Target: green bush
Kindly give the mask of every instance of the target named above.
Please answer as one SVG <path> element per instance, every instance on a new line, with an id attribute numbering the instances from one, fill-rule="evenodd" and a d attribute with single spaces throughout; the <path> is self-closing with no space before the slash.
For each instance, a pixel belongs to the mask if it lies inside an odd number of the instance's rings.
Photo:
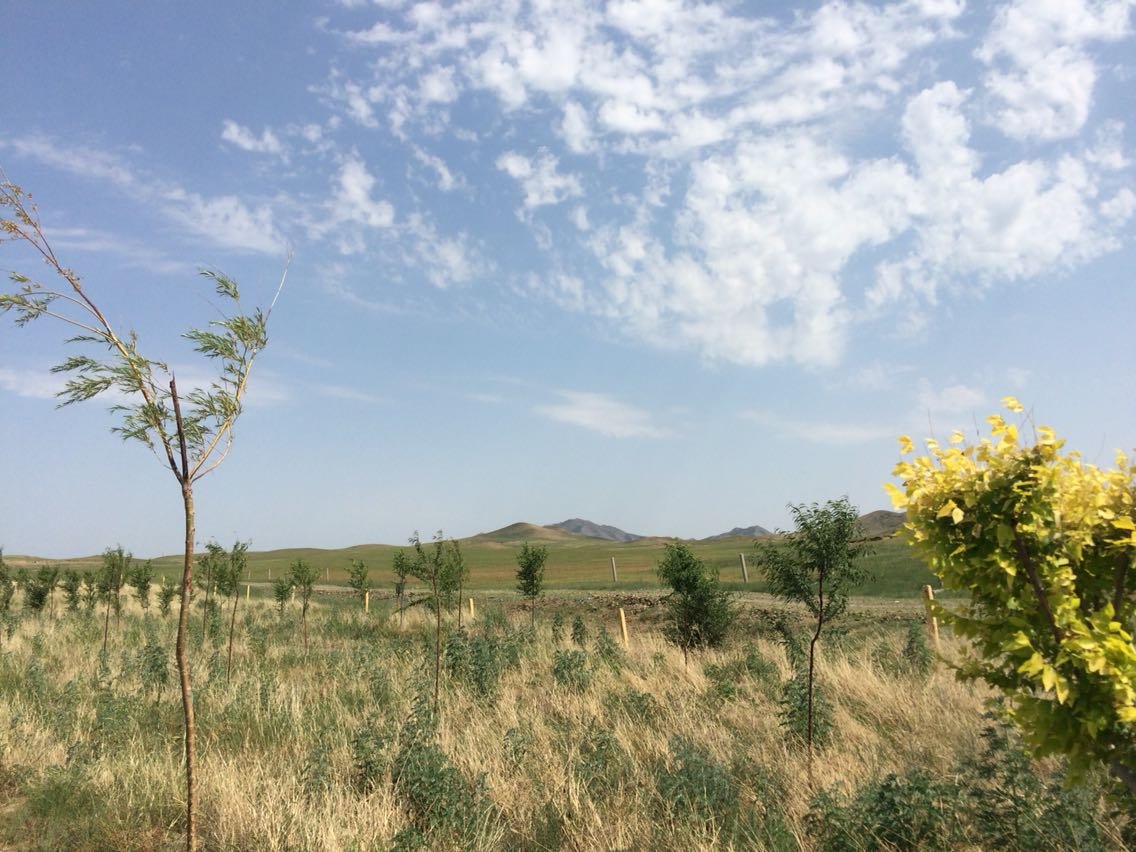
<path id="1" fill-rule="evenodd" d="M 580 744 L 578 760 L 575 767 L 577 775 L 593 800 L 602 802 L 609 798 L 630 776 L 630 761 L 626 753 L 619 745 L 611 732 L 593 720 L 589 725 Z"/>
<path id="2" fill-rule="evenodd" d="M 554 655 L 553 674 L 557 684 L 574 692 L 585 692 L 591 684 L 591 674 L 585 652 L 577 650 L 557 650 Z"/>
<path id="3" fill-rule="evenodd" d="M 809 692 L 807 678 L 803 672 L 789 679 L 783 684 L 779 701 L 780 709 L 778 714 L 781 726 L 793 743 L 804 746 L 807 740 L 808 708 Z M 834 727 L 833 712 L 822 684 L 816 684 L 813 693 L 813 746 L 824 747 L 831 739 Z"/>
<path id="4" fill-rule="evenodd" d="M 674 735 L 669 742 L 671 757 L 670 766 L 660 766 L 656 776 L 656 784 L 659 796 L 666 811 L 673 816 L 689 818 L 713 824 L 721 829 L 730 827 L 737 819 L 739 808 L 738 788 L 726 767 L 718 761 L 702 746 L 684 737 Z"/>

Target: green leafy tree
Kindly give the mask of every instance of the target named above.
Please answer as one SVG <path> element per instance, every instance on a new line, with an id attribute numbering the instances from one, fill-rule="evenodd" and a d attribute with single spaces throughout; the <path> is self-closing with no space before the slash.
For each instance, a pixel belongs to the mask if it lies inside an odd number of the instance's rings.
<path id="1" fill-rule="evenodd" d="M 85 569 L 81 577 L 82 587 L 82 599 L 85 609 L 88 613 L 93 612 L 98 603 L 99 595 L 97 573 Z"/>
<path id="2" fill-rule="evenodd" d="M 309 641 L 307 625 L 307 615 L 311 598 L 318 575 L 318 570 L 305 560 L 299 559 L 291 564 L 288 577 L 289 586 L 298 592 L 301 602 L 301 619 L 305 650 L 309 649 Z"/>
<path id="3" fill-rule="evenodd" d="M 288 603 L 292 594 L 294 587 L 289 576 L 278 578 L 273 584 L 273 592 L 279 613 L 283 616 L 284 608 Z"/>
<path id="4" fill-rule="evenodd" d="M 543 594 L 544 582 L 544 571 L 549 549 L 545 546 L 532 546 L 526 541 L 517 556 L 516 587 L 519 593 L 530 599 L 530 625 L 535 628 L 535 611 L 537 598 Z"/>
<path id="5" fill-rule="evenodd" d="M 103 562 L 96 579 L 98 594 L 105 604 L 104 632 L 102 649 L 105 654 L 108 640 L 110 613 L 114 610 L 116 617 L 116 624 L 121 612 L 121 590 L 132 567 L 133 558 L 131 553 L 125 551 L 120 544 L 115 549 L 108 548 L 103 555 Z"/>
<path id="6" fill-rule="evenodd" d="M 349 585 L 363 600 L 371 587 L 369 579 L 369 571 L 365 563 L 361 560 L 352 559 L 351 566 L 348 570 L 348 579 Z"/>
<path id="7" fill-rule="evenodd" d="M 64 592 L 68 611 L 73 613 L 78 611 L 81 601 L 81 593 L 82 579 L 79 573 L 73 569 L 68 569 L 63 572 L 61 583 Z"/>
<path id="8" fill-rule="evenodd" d="M 392 568 L 395 574 L 394 592 L 398 608 L 401 628 L 404 623 L 406 588 L 407 579 L 411 572 L 411 559 L 401 550 L 394 555 Z"/>
<path id="9" fill-rule="evenodd" d="M 147 562 L 135 564 L 132 568 L 127 578 L 128 583 L 132 588 L 136 599 L 143 610 L 147 611 L 150 604 L 150 595 L 155 572 L 151 561 L 147 560 Z"/>
<path id="10" fill-rule="evenodd" d="M 443 590 L 451 584 L 454 589 L 458 586 L 458 572 L 464 565 L 456 542 L 446 540 L 441 529 L 435 535 L 429 548 L 423 545 L 416 530 L 409 540 L 414 552 L 409 556 L 400 551 L 395 558 L 395 572 L 404 571 L 409 575 L 429 584 L 431 592 L 429 600 L 435 615 L 435 637 L 433 707 L 436 713 L 438 707 L 442 648 L 441 635 L 441 620 L 444 603 Z"/>
<path id="11" fill-rule="evenodd" d="M 0 643 L 2 643 L 13 597 L 15 592 L 15 584 L 8 565 L 3 558 L 3 551 L 0 547 Z"/>
<path id="12" fill-rule="evenodd" d="M 226 669 L 226 682 L 230 682 L 236 617 L 239 600 L 240 581 L 247 568 L 247 551 L 250 543 L 237 541 L 227 555 L 227 558 L 216 578 L 218 594 L 230 598 L 231 608 Z"/>
<path id="13" fill-rule="evenodd" d="M 224 548 L 215 541 L 211 541 L 206 544 L 206 552 L 197 561 L 197 586 L 204 591 L 201 637 L 204 643 L 208 623 L 211 613 L 211 605 L 216 606 L 212 598 L 212 592 L 217 587 L 219 577 L 226 571 L 228 564 L 228 555 Z"/>
<path id="14" fill-rule="evenodd" d="M 205 271 L 219 297 L 236 310 L 210 322 L 208 329 L 192 328 L 183 335 L 201 355 L 217 366 L 216 378 L 206 387 L 180 392 L 174 375 L 163 362 L 143 355 L 134 332 L 120 333 L 94 301 L 78 275 L 59 258 L 44 231 L 30 196 L 0 173 L 0 242 L 23 243 L 46 265 L 53 284 L 46 284 L 24 273 L 11 272 L 12 290 L 0 292 L 0 313 L 13 313 L 17 327 L 48 316 L 75 331 L 69 342 L 83 348 L 82 353 L 67 358 L 52 369 L 69 377 L 61 394 L 64 405 L 85 401 L 114 390 L 120 399 L 113 407 L 120 420 L 112 430 L 123 438 L 138 441 L 152 451 L 177 482 L 182 502 L 185 534 L 178 630 L 175 651 L 182 699 L 186 788 L 186 846 L 191 852 L 196 846 L 196 732 L 187 639 L 190 598 L 193 586 L 195 522 L 194 485 L 219 466 L 229 453 L 255 357 L 267 345 L 267 325 L 271 310 L 243 311 L 236 282 L 219 272 Z"/>
<path id="15" fill-rule="evenodd" d="M 178 588 L 169 576 L 163 576 L 159 587 L 158 594 L 159 612 L 164 617 L 169 614 L 173 600 L 178 596 Z"/>
<path id="16" fill-rule="evenodd" d="M 783 600 L 803 604 L 816 622 L 810 642 L 806 677 L 807 697 L 806 745 L 809 753 L 810 771 L 814 736 L 815 668 L 817 644 L 826 625 L 846 610 L 850 591 L 865 580 L 867 575 L 860 558 L 867 552 L 867 545 L 859 541 L 858 510 L 845 497 L 823 504 L 789 505 L 795 527 L 794 532 L 786 534 L 781 541 L 756 543 L 755 548 L 757 562 L 765 572 L 771 593 Z"/>
<path id="17" fill-rule="evenodd" d="M 1007 715 L 1018 724 L 1035 755 L 1065 753 L 1075 774 L 1101 763 L 1136 797 L 1136 503 L 1136 466 L 1120 453 L 1112 470 L 1085 464 L 1077 452 L 1063 452 L 1064 443 L 1048 427 L 1035 427 L 1033 443 L 1022 443 L 1017 426 L 993 414 L 990 435 L 971 445 L 957 432 L 945 447 L 928 439 L 927 454 L 903 461 L 894 469 L 903 487 L 889 486 L 896 507 L 906 509 L 910 542 L 927 560 L 946 589 L 962 591 L 967 599 L 958 607 L 937 606 L 937 614 L 959 636 L 970 640 L 958 670 L 960 678 L 983 680 L 1007 696 Z M 1022 413 L 1021 403 L 1009 396 L 1002 402 L 1011 412 Z M 915 453 L 911 440 L 900 438 L 904 454 Z"/>
<path id="18" fill-rule="evenodd" d="M 458 628 L 462 627 L 462 616 L 461 603 L 464 584 L 468 578 L 469 570 L 461 550 L 459 542 L 454 539 L 450 539 L 444 544 L 442 570 L 439 585 L 439 590 L 442 600 L 446 606 L 456 606 L 456 612 Z"/>
<path id="19" fill-rule="evenodd" d="M 25 609 L 38 615 L 42 613 L 47 607 L 48 601 L 55 584 L 55 578 L 52 570 L 47 566 L 40 566 L 35 576 L 28 581 L 26 585 L 23 605 Z"/>
<path id="20" fill-rule="evenodd" d="M 668 616 L 665 634 L 668 640 L 682 647 L 685 663 L 692 648 L 715 647 L 721 644 L 727 636 L 735 616 L 726 591 L 721 588 L 716 570 L 697 558 L 685 544 L 666 544 L 663 558 L 657 566 L 658 577 L 673 590 L 666 600 Z"/>

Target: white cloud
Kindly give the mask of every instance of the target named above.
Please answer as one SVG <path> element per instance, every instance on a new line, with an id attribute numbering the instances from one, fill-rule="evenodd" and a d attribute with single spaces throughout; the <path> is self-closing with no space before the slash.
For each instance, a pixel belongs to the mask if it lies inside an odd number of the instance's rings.
<path id="1" fill-rule="evenodd" d="M 976 56 L 990 67 L 984 84 L 997 104 L 992 117 L 1004 134 L 1017 139 L 1055 139 L 1073 136 L 1081 130 L 1088 117 L 1098 73 L 1095 60 L 1085 50 L 1092 41 L 1116 41 L 1129 35 L 1132 0 L 1016 0 L 999 10 Z"/>
<path id="2" fill-rule="evenodd" d="M 230 248 L 272 254 L 282 252 L 285 242 L 275 225 L 273 211 L 265 204 L 252 209 L 236 196 L 223 196 L 208 198 L 176 189 L 168 194 L 166 198 L 177 203 L 167 211 L 188 229 L 218 244 Z"/>
<path id="3" fill-rule="evenodd" d="M 253 131 L 231 120 L 226 120 L 223 124 L 221 139 L 249 152 L 269 154 L 277 156 L 285 156 L 285 149 L 278 137 L 268 128 L 264 129 L 259 137 L 255 135 Z"/>
<path id="4" fill-rule="evenodd" d="M 648 412 L 604 394 L 578 391 L 559 391 L 562 403 L 537 406 L 535 411 L 549 418 L 585 428 L 610 437 L 624 438 L 635 437 L 665 437 L 668 432 L 654 424 Z"/>
<path id="5" fill-rule="evenodd" d="M 432 170 L 437 178 L 436 184 L 439 189 L 448 192 L 463 186 L 464 182 L 454 175 L 445 162 L 439 157 L 431 154 L 419 147 L 415 146 L 414 152 L 415 159 Z"/>
<path id="6" fill-rule="evenodd" d="M 3 390 L 21 397 L 36 399 L 56 399 L 58 393 L 63 390 L 66 381 L 64 377 L 46 370 L 22 370 L 0 367 L 0 386 Z"/>
<path id="7" fill-rule="evenodd" d="M 372 198 L 372 192 L 377 182 L 358 153 L 353 153 L 345 159 L 341 166 L 337 181 L 336 193 L 332 202 L 334 223 L 354 222 L 370 228 L 386 228 L 392 225 L 394 218 L 393 206 L 389 202 Z"/>
<path id="8" fill-rule="evenodd" d="M 587 153 L 593 150 L 595 146 L 590 121 L 587 113 L 583 106 L 574 101 L 567 101 L 563 108 L 563 115 L 559 130 L 570 151 L 577 154 Z"/>
<path id="9" fill-rule="evenodd" d="M 768 427 L 783 436 L 829 446 L 847 446 L 894 439 L 898 433 L 897 427 L 857 423 L 786 419 L 764 411 L 745 411 L 740 416 L 744 419 Z"/>
<path id="10" fill-rule="evenodd" d="M 108 183 L 127 194 L 136 201 L 156 207 L 168 218 L 178 223 L 188 232 L 207 239 L 217 245 L 233 249 L 269 253 L 279 253 L 285 241 L 277 226 L 274 212 L 268 204 L 251 205 L 235 195 L 207 197 L 170 182 L 146 174 L 125 162 L 117 154 L 83 147 L 62 145 L 47 137 L 31 136 L 0 139 L 0 150 L 9 150 L 19 156 L 34 159 L 51 167 L 88 179 Z"/>
<path id="11" fill-rule="evenodd" d="M 444 67 L 433 70 L 422 77 L 419 86 L 420 95 L 425 102 L 451 103 L 457 99 L 459 93 L 454 77 L 454 68 Z"/>
<path id="12" fill-rule="evenodd" d="M 953 384 L 937 389 L 926 379 L 921 379 L 917 384 L 915 399 L 915 404 L 918 411 L 937 415 L 969 415 L 988 403 L 987 395 L 980 389 L 962 384 Z"/>
<path id="13" fill-rule="evenodd" d="M 525 193 L 523 204 L 526 209 L 559 203 L 568 198 L 581 196 L 583 191 L 578 178 L 570 174 L 562 174 L 558 172 L 558 159 L 543 148 L 534 160 L 512 151 L 504 153 L 497 158 L 496 165 L 498 169 L 508 174 L 520 183 Z"/>

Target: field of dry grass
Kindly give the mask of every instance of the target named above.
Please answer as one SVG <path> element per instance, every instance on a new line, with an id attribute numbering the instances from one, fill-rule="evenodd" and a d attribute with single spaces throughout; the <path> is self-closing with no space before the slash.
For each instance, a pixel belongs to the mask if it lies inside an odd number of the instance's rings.
<path id="1" fill-rule="evenodd" d="M 201 840 L 211 849 L 813 849 L 824 845 L 809 817 L 820 791 L 850 793 L 888 775 L 924 770 L 935 778 L 949 778 L 961 760 L 981 751 L 985 691 L 959 683 L 942 665 L 926 675 L 903 670 L 902 632 L 887 622 L 823 644 L 820 671 L 834 726 L 833 740 L 816 754 L 810 779 L 805 749 L 782 725 L 782 689 L 792 674 L 783 644 L 751 620 L 726 647 L 693 656 L 690 662 L 646 623 L 634 622 L 629 648 L 621 648 L 615 610 L 591 611 L 583 619 L 590 638 L 572 642 L 570 609 L 557 638 L 547 610 L 533 635 L 521 614 L 486 605 L 448 649 L 437 716 L 427 711 L 432 675 L 432 620 L 423 607 L 399 616 L 379 605 L 366 617 L 346 601 L 315 604 L 311 649 L 305 653 L 293 612 L 255 601 L 240 610 L 232 680 L 225 680 L 224 630 L 203 637 L 200 612 L 193 629 L 200 758 Z M 183 805 L 180 714 L 172 668 L 173 617 L 143 616 L 132 601 L 119 623 L 112 618 L 109 651 L 101 657 L 102 613 L 26 618 L 5 639 L 0 655 L 0 845 L 14 848 L 161 849 L 178 847 Z M 1120 848 L 1114 824 L 1102 815 L 1106 848 Z"/>

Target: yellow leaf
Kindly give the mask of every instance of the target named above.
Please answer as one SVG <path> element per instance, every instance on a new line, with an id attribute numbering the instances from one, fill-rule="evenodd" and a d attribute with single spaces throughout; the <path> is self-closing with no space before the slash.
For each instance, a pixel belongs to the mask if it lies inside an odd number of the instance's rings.
<path id="1" fill-rule="evenodd" d="M 899 437 L 900 451 L 903 454 L 907 454 L 913 452 L 913 441 L 909 436 L 903 435 Z"/>
<path id="2" fill-rule="evenodd" d="M 907 507 L 907 496 L 902 490 L 892 483 L 885 483 L 884 487 L 890 497 L 894 509 L 902 509 Z"/>
<path id="3" fill-rule="evenodd" d="M 1006 396 L 1001 400 L 1002 404 L 1006 409 L 1015 413 L 1020 413 L 1024 411 L 1024 407 L 1014 396 Z"/>
<path id="4" fill-rule="evenodd" d="M 1042 684 L 1044 689 L 1048 691 L 1053 689 L 1056 683 L 1057 677 L 1056 671 L 1052 668 L 1048 666 L 1045 666 L 1042 671 Z"/>
<path id="5" fill-rule="evenodd" d="M 953 499 L 947 501 L 937 513 L 937 518 L 942 518 L 952 516 L 955 511 L 959 511 L 957 505 Z"/>
<path id="6" fill-rule="evenodd" d="M 1133 723 L 1136 722 L 1136 707 L 1132 706 L 1123 706 L 1118 708 L 1116 714 L 1118 719 L 1123 722 Z"/>
<path id="7" fill-rule="evenodd" d="M 1055 680 L 1055 692 L 1059 703 L 1064 704 L 1068 697 L 1069 691 L 1067 679 L 1057 676 Z"/>
<path id="8" fill-rule="evenodd" d="M 1136 530 L 1136 524 L 1131 517 L 1125 516 L 1115 518 L 1112 522 L 1113 528 L 1131 531 Z"/>
<path id="9" fill-rule="evenodd" d="M 962 521 L 964 517 L 964 512 L 960 509 L 956 507 L 952 512 L 951 515 L 953 521 L 956 525 Z"/>

